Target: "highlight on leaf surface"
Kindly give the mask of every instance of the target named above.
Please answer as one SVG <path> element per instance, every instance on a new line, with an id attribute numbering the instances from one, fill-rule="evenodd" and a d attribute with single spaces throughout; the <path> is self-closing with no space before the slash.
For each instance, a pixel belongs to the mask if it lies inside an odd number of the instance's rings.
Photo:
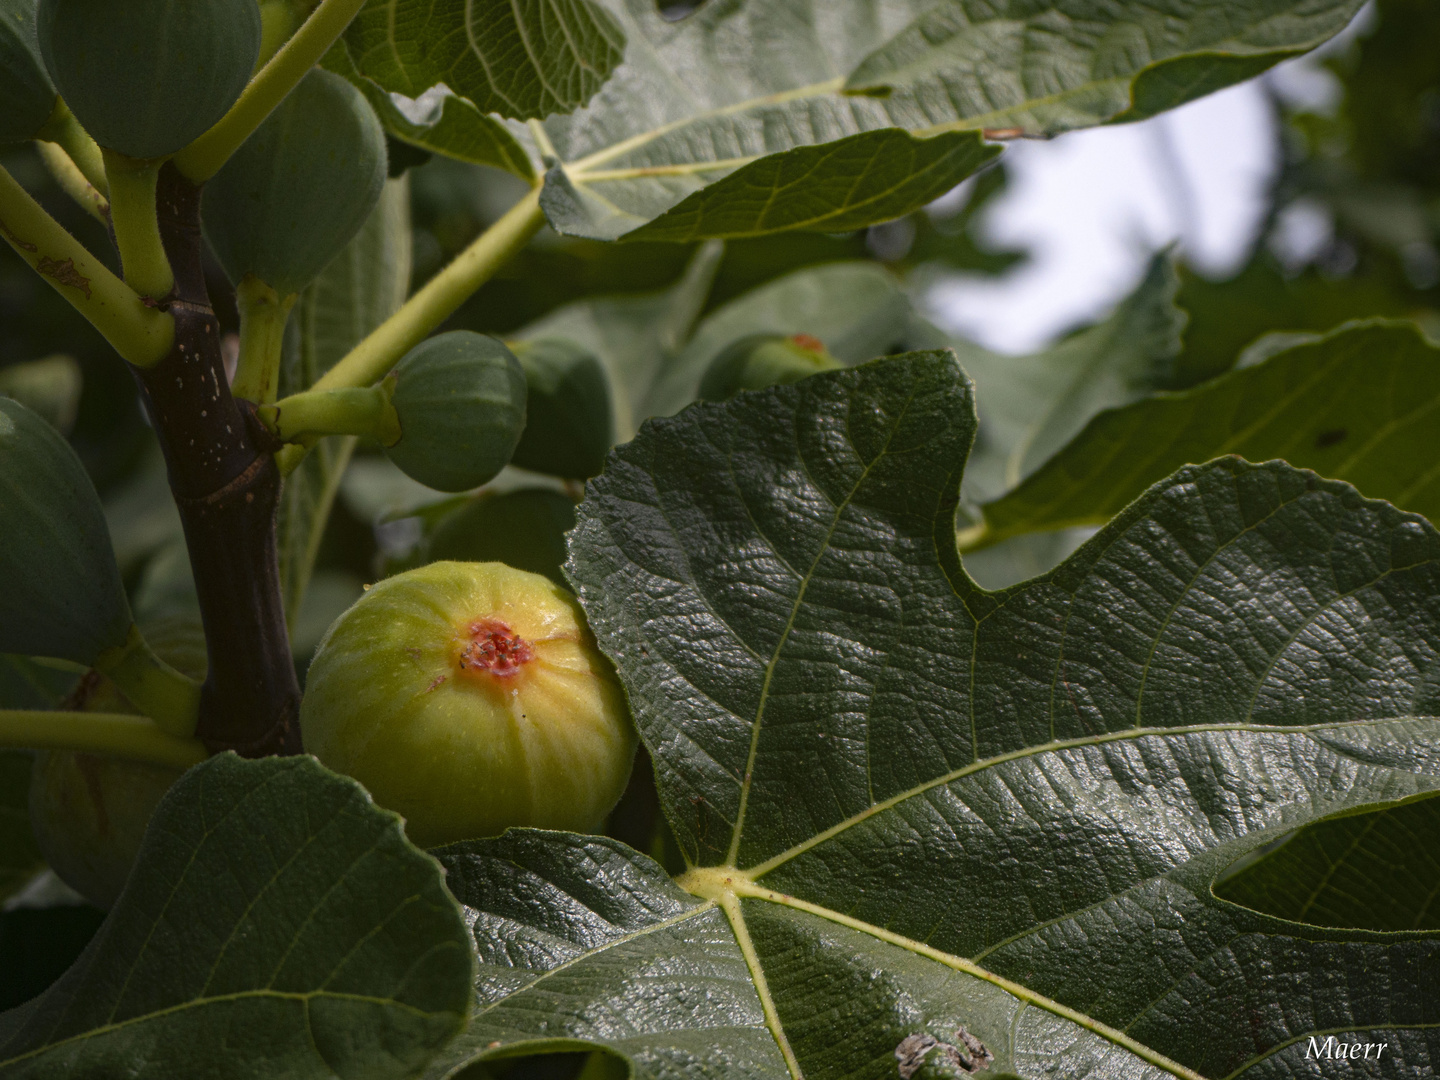
<path id="1" fill-rule="evenodd" d="M 600 1045 L 629 1058 L 638 1072 L 670 1078 L 712 1070 L 743 1076 L 893 1076 L 906 1039 L 968 1047 L 961 1026 L 994 1057 L 987 1075 L 1263 1078 L 1301 1073 L 1309 1034 L 1388 1044 L 1392 1074 L 1417 1075 L 1434 1042 L 1427 1011 L 1439 992 L 1434 931 L 1389 934 L 1296 922 L 1219 899 L 1211 887 L 1232 864 L 1296 829 L 1440 792 L 1440 535 L 1422 519 L 1281 462 L 1190 465 L 1151 488 L 1054 572 L 993 594 L 971 583 L 955 550 L 952 521 L 975 422 L 970 387 L 952 354 L 910 353 L 650 421 L 589 486 L 566 567 L 619 674 L 652 757 L 665 814 L 694 868 L 671 882 L 654 863 L 610 840 L 518 832 L 442 851 L 456 896 L 469 907 L 481 963 L 479 1018 L 445 1053 L 443 1075 L 504 1054 L 511 1043 Z"/>
<path id="2" fill-rule="evenodd" d="M 38 0 L 38 40 L 45 65 L 63 99 L 87 132 L 102 146 L 135 159 L 159 158 L 178 152 L 220 119 L 244 90 L 258 55 L 262 22 L 254 0 Z"/>
<path id="3" fill-rule="evenodd" d="M 403 815 L 410 839 L 425 847 L 499 833 L 515 825 L 592 831 L 620 798 L 630 772 L 636 742 L 623 695 L 606 660 L 598 651 L 573 596 L 546 578 L 497 563 L 437 562 L 379 582 L 330 627 L 310 666 L 300 720 L 305 747 L 327 765 L 362 782 L 380 804 Z"/>
<path id="4" fill-rule="evenodd" d="M 376 116 L 359 91 L 338 75 L 318 69 L 310 71 L 203 189 L 202 206 L 205 235 L 233 284 L 251 273 L 282 296 L 299 292 L 355 237 L 379 199 L 387 175 L 384 135 Z"/>
<path id="5" fill-rule="evenodd" d="M 451 331 L 428 339 L 407 353 L 397 366 L 391 400 L 401 428 L 400 440 L 384 449 L 389 458 L 410 477 L 439 491 L 466 491 L 490 480 L 510 461 L 525 424 L 526 385 L 524 372 L 514 354 L 498 340 L 468 331 Z"/>

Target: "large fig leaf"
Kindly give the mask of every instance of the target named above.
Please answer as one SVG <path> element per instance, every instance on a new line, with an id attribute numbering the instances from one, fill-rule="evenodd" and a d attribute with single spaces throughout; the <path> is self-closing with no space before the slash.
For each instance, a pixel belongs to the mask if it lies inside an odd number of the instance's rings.
<path id="1" fill-rule="evenodd" d="M 662 19 L 653 0 L 606 0 L 627 41 L 624 62 L 583 110 L 547 120 L 537 149 L 552 162 L 541 202 L 552 224 L 563 232 L 609 240 L 627 234 L 667 239 L 749 235 L 800 227 L 834 232 L 904 215 L 958 182 L 994 155 L 980 133 L 1043 135 L 1156 111 L 1256 74 L 1283 57 L 1312 47 L 1342 29 L 1362 0 L 1209 0 L 1164 4 L 1073 2 L 935 4 L 934 0 L 712 0 L 678 23 Z M 926 46 L 927 22 L 949 17 L 949 38 Z"/>
<path id="2" fill-rule="evenodd" d="M 934 1038 L 929 1069 L 949 1051 L 980 1064 L 958 1032 L 962 1025 L 994 1055 L 990 1076 L 1284 1077 L 1306 1070 L 1304 1037 L 1322 1031 L 1390 1046 L 1382 1061 L 1325 1063 L 1342 1075 L 1429 1075 L 1440 989 L 1440 935 L 1324 927 L 1286 920 L 1216 898 L 1211 885 L 1235 861 L 1305 824 L 1440 793 L 1440 694 L 1440 536 L 1426 521 L 1280 462 L 1253 466 L 1233 457 L 1181 471 L 1151 490 L 1051 574 L 996 594 L 975 587 L 956 553 L 952 521 L 975 420 L 969 384 L 951 353 L 912 353 L 651 421 L 589 487 L 568 564 L 598 638 L 613 658 L 654 761 L 665 812 L 693 868 L 672 884 L 647 859 L 582 839 L 516 835 L 445 856 L 482 953 L 478 1016 L 438 1073 L 475 1058 L 593 1043 L 627 1056 L 643 1076 L 896 1077 L 901 1056 Z"/>
<path id="3" fill-rule="evenodd" d="M 405 841 L 398 816 L 375 808 L 358 784 L 323 770 L 311 757 L 245 761 L 226 754 L 195 767 L 166 795 L 149 827 L 135 871 L 106 923 L 74 966 L 42 996 L 0 1017 L 0 1075 L 7 1077 L 405 1077 L 422 1067 L 464 1022 L 473 967 L 460 912 L 444 886 L 438 865 Z"/>
<path id="4" fill-rule="evenodd" d="M 359 70 L 384 88 L 413 98 L 440 82 L 470 101 L 481 111 L 523 120 L 572 111 L 590 99 L 621 60 L 626 38 L 603 8 L 590 0 L 439 0 L 370 0 L 347 30 L 346 39 Z"/>
<path id="5" fill-rule="evenodd" d="M 1440 523 L 1440 352 L 1413 323 L 1375 321 L 1350 325 L 1183 392 L 1161 393 L 1096 416 L 1071 441 L 1012 490 L 984 505 L 984 521 L 965 541 L 975 547 L 1026 532 L 1104 522 L 1149 485 L 1181 465 L 1234 452 L 1256 461 L 1274 457 L 1352 483 L 1368 496 L 1385 499 Z"/>
<path id="6" fill-rule="evenodd" d="M 305 390 L 358 342 L 399 308 L 408 293 L 411 265 L 411 241 L 408 180 L 389 180 L 375 209 L 354 239 L 302 293 L 291 316 L 295 327 L 282 378 L 284 394 Z M 294 629 L 309 583 L 322 536 L 342 477 L 357 440 L 343 436 L 324 439 L 287 479 L 282 495 L 277 535 L 281 576 L 288 623 Z"/>

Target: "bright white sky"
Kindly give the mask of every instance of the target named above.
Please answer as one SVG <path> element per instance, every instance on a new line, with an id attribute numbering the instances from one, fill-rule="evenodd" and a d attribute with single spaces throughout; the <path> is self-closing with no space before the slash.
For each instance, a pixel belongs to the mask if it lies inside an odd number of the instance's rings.
<path id="1" fill-rule="evenodd" d="M 1029 247 L 1033 260 L 1002 278 L 948 278 L 929 295 L 932 318 L 943 327 L 1005 353 L 1033 351 L 1070 328 L 1099 318 L 1137 283 L 1151 252 L 1175 241 L 1191 264 L 1208 274 L 1222 276 L 1240 268 L 1253 243 L 1265 209 L 1265 192 L 1277 168 L 1276 121 L 1260 82 L 1252 80 L 1142 123 L 1070 133 L 1052 141 L 1013 143 L 1006 152 L 1013 182 L 982 219 L 982 232 L 999 244 Z M 1263 78 L 1277 93 L 1315 109 L 1334 105 L 1339 90 L 1332 76 L 1317 67 L 1312 54 L 1274 69 Z M 1342 37 L 1348 38 L 1368 23 L 1368 7 Z M 1323 230 L 1326 223 L 1300 221 L 1297 229 Z M 1295 236 L 1294 242 L 1304 248 L 1308 238 Z"/>

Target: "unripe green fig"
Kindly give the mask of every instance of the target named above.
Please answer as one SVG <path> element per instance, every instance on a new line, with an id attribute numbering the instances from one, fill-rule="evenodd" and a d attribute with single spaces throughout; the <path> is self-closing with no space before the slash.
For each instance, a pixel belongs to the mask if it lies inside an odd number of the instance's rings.
<path id="1" fill-rule="evenodd" d="M 561 568 L 567 556 L 565 535 L 575 524 L 575 502 L 558 492 L 544 489 L 527 489 L 496 495 L 485 493 L 440 521 L 431 537 L 428 552 L 431 560 L 495 561 L 548 577 L 559 584 L 565 584 Z"/>
<path id="2" fill-rule="evenodd" d="M 48 864 L 62 880 L 96 906 L 108 910 L 119 896 L 138 852 L 147 825 L 160 800 L 184 771 L 174 768 L 65 751 L 43 751 L 36 754 L 30 782 L 29 816 L 35 839 Z"/>
<path id="3" fill-rule="evenodd" d="M 442 492 L 466 491 L 489 481 L 511 460 L 526 420 L 526 386 L 524 373 L 515 355 L 498 340 L 468 331 L 452 331 L 428 339 L 410 351 L 395 368 L 392 401 L 401 432 L 399 441 L 385 448 L 390 459 L 412 479 Z"/>
<path id="4" fill-rule="evenodd" d="M 40 51 L 50 76 L 71 111 L 98 144 L 132 158 L 153 159 L 176 153 L 217 122 L 240 96 L 251 74 L 260 47 L 261 23 L 256 0 L 38 0 L 37 23 Z"/>
<path id="5" fill-rule="evenodd" d="M 155 807 L 184 770 L 168 766 L 103 757 L 84 753 L 53 750 L 35 754 L 29 790 L 29 820 L 34 837 L 48 864 L 61 879 L 99 908 L 110 909 L 125 884 Z M 189 676 L 202 679 L 205 673 L 204 638 L 197 621 L 184 625 L 178 621 L 165 632 L 152 625 L 150 638 L 159 655 Z M 129 713 L 136 711 L 114 683 L 94 671 L 83 678 L 64 707 L 92 712 Z"/>
<path id="6" fill-rule="evenodd" d="M 204 187 L 202 215 L 206 237 L 230 280 L 237 286 L 246 275 L 253 275 L 283 297 L 300 291 L 331 262 L 357 233 L 380 198 L 387 171 L 384 131 L 364 96 L 341 76 L 316 68 L 309 73 Z"/>
<path id="7" fill-rule="evenodd" d="M 99 498 L 79 459 L 64 438 L 41 416 L 10 398 L 0 397 L 0 600 L 0 653 L 55 657 L 90 665 L 107 649 L 125 644 L 133 621 Z"/>
<path id="8" fill-rule="evenodd" d="M 600 473 L 606 456 L 614 441 L 614 422 L 609 378 L 599 359 L 580 346 L 562 339 L 540 339 L 511 345 L 525 372 L 528 390 L 526 426 L 512 460 L 516 466 L 571 479 L 587 479 Z"/>
<path id="9" fill-rule="evenodd" d="M 822 371 L 838 369 L 843 365 L 830 354 L 819 340 L 806 334 L 787 336 L 772 334 L 753 334 L 737 340 L 720 352 L 711 363 L 702 380 L 699 393 L 702 399 L 714 401 L 724 400 L 742 390 L 760 389 L 772 385 L 789 384 Z"/>
<path id="10" fill-rule="evenodd" d="M 41 59 L 36 32 L 36 0 L 0 0 L 0 144 L 27 140 L 36 136 L 55 110 L 57 95 Z"/>
<path id="11" fill-rule="evenodd" d="M 328 766 L 361 781 L 380 805 L 402 814 L 412 842 L 430 847 L 523 826 L 588 831 L 599 825 L 626 787 L 636 743 L 623 692 L 589 632 L 576 599 L 548 579 L 497 563 L 438 562 L 379 582 L 329 628 L 310 667 L 300 715 L 303 746 Z"/>

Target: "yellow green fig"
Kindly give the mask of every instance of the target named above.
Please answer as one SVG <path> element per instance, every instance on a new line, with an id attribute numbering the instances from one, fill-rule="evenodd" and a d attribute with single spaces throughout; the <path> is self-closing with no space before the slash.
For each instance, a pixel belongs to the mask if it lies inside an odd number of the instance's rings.
<path id="1" fill-rule="evenodd" d="M 786 336 L 775 334 L 753 334 L 737 340 L 721 351 L 710 364 L 701 382 L 699 393 L 702 399 L 714 401 L 725 400 L 739 391 L 761 389 L 767 386 L 789 384 L 822 371 L 839 369 L 842 365 L 819 340 L 807 334 Z"/>
<path id="2" fill-rule="evenodd" d="M 637 743 L 624 695 L 610 666 L 596 646 L 575 597 L 546 578 L 498 563 L 436 562 L 378 583 L 330 627 L 309 669 L 301 713 L 303 746 L 329 767 L 361 781 L 380 805 L 403 815 L 412 842 L 430 847 L 525 826 L 590 832 L 600 824 L 624 791 Z"/>

